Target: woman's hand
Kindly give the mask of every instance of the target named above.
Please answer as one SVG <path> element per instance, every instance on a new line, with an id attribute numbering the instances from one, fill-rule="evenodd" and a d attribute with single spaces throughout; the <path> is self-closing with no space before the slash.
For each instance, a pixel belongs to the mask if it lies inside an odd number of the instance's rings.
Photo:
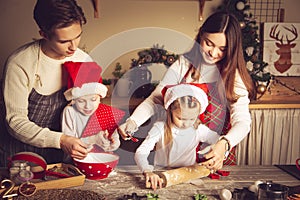
<path id="1" fill-rule="evenodd" d="M 202 162 L 201 164 L 205 166 L 209 169 L 211 169 L 215 171 L 220 169 L 223 167 L 223 163 L 226 150 L 226 141 L 224 140 L 219 140 L 213 147 L 211 150 L 211 151 L 204 155 L 206 161 Z"/>
<path id="2" fill-rule="evenodd" d="M 144 174 L 146 181 L 146 185 L 149 181 L 151 183 L 151 187 L 154 191 L 155 190 L 158 188 L 162 188 L 163 180 L 164 179 L 162 179 L 156 174 L 152 172 L 144 172 Z"/>
<path id="3" fill-rule="evenodd" d="M 87 155 L 88 154 L 87 145 L 78 138 L 71 136 L 70 136 L 63 134 L 60 139 L 60 145 L 62 150 L 73 158 L 80 159 L 84 159 Z"/>
<path id="4" fill-rule="evenodd" d="M 135 132 L 136 132 L 138 128 L 135 122 L 136 121 L 134 121 L 129 118 L 128 120 L 118 128 L 118 132 L 123 139 L 126 140 L 130 140 L 129 133 L 130 135 Z"/>

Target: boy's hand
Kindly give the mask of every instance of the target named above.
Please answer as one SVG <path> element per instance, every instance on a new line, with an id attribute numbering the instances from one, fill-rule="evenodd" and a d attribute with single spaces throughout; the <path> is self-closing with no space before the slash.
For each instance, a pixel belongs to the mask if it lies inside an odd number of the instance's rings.
<path id="1" fill-rule="evenodd" d="M 100 146 L 103 150 L 108 151 L 113 151 L 117 149 L 120 145 L 120 142 L 118 133 L 115 131 L 109 138 L 109 134 L 107 130 L 106 131 L 102 131 L 97 134 L 95 139 L 94 142 L 96 145 Z"/>
<path id="2" fill-rule="evenodd" d="M 97 134 L 96 135 L 94 143 L 99 146 L 103 148 L 104 150 L 110 147 L 111 143 L 111 140 L 108 138 L 109 134 L 107 130 L 103 131 L 101 131 Z"/>

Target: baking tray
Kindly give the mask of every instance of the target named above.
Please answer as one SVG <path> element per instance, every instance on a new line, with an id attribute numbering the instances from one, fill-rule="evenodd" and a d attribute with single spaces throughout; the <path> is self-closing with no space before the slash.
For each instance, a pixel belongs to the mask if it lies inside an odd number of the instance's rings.
<path id="1" fill-rule="evenodd" d="M 85 175 L 81 173 L 79 169 L 72 165 L 62 163 L 58 163 L 56 164 L 51 164 L 47 165 L 47 170 L 55 168 L 60 169 L 64 171 L 64 169 L 68 169 L 68 172 L 66 172 L 70 177 L 63 178 L 59 178 L 51 175 L 46 175 L 46 179 L 33 179 L 29 181 L 33 183 L 37 186 L 37 190 L 48 189 L 57 189 L 73 187 L 83 185 L 85 180 Z M 5 176 L 2 169 L 2 173 L 1 173 L 3 177 L 8 177 L 7 171 Z M 16 185 L 13 190 L 18 190 L 19 186 L 20 185 Z M 5 189 L 0 189 L 0 194 L 2 194 L 3 193 Z"/>

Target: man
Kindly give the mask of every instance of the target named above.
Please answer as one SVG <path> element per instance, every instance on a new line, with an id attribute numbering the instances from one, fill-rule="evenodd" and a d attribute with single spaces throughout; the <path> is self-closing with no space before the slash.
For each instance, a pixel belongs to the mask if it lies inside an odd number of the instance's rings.
<path id="1" fill-rule="evenodd" d="M 47 163 L 52 163 L 61 162 L 63 154 L 62 149 L 73 158 L 83 159 L 87 154 L 87 146 L 77 138 L 66 135 L 60 131 L 61 112 L 67 103 L 63 94 L 67 86 L 66 74 L 62 68 L 62 64 L 67 61 L 81 62 L 92 61 L 91 57 L 78 48 L 82 33 L 82 25 L 86 23 L 86 19 L 82 10 L 77 4 L 75 0 L 37 0 L 34 10 L 34 19 L 40 30 L 41 39 L 26 44 L 15 51 L 8 59 L 6 63 L 4 75 L 4 100 L 6 112 L 6 125 L 9 134 L 5 131 L 1 131 L 0 153 L 1 152 L 0 166 L 6 166 L 7 158 L 20 151 L 29 151 L 37 153 L 46 159 Z"/>

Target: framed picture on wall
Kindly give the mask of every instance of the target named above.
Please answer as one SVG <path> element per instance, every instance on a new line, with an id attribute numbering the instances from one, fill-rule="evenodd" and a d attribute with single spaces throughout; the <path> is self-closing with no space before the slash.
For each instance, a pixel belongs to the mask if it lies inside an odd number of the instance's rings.
<path id="1" fill-rule="evenodd" d="M 265 69 L 275 76 L 300 76 L 300 38 L 299 34 L 300 30 L 300 23 L 263 23 L 263 60 L 269 64 Z"/>

